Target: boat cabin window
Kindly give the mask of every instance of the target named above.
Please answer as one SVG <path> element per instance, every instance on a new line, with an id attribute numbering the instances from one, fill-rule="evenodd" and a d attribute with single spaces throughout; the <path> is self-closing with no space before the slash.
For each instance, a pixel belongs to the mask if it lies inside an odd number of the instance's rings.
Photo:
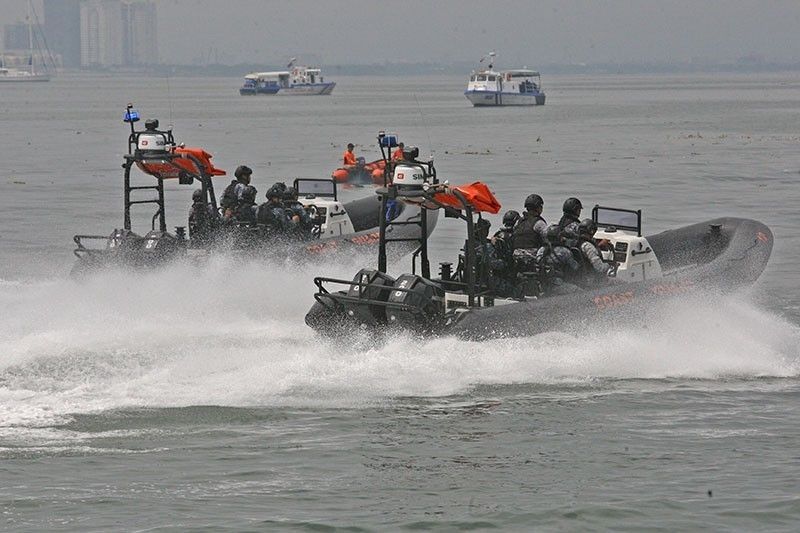
<path id="1" fill-rule="evenodd" d="M 622 230 L 635 231 L 641 235 L 641 211 L 635 211 L 631 210 L 607 207 L 595 206 L 592 212 L 592 218 L 599 227 L 614 227 Z"/>
<path id="2" fill-rule="evenodd" d="M 488 76 L 488 81 L 492 81 L 492 82 L 496 81 L 496 76 Z"/>
<path id="3" fill-rule="evenodd" d="M 486 75 L 478 75 L 477 77 L 477 81 L 486 81 Z"/>
<path id="4" fill-rule="evenodd" d="M 470 79 L 471 82 L 475 82 L 476 81 L 476 77 L 475 76 L 471 76 Z"/>

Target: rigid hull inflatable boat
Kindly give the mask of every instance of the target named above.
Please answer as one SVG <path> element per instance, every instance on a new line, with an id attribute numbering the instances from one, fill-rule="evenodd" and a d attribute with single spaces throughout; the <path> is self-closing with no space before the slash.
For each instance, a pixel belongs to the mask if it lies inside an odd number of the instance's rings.
<path id="1" fill-rule="evenodd" d="M 124 119 L 131 124 L 128 153 L 124 157 L 124 204 L 123 227 L 115 229 L 108 235 L 76 235 L 74 253 L 78 259 L 72 274 L 81 274 L 108 266 L 152 267 L 179 258 L 202 259 L 215 252 L 234 253 L 266 258 L 285 257 L 303 259 L 338 253 L 350 253 L 355 249 L 374 248 L 378 242 L 378 227 L 381 219 L 388 217 L 397 224 L 396 237 L 410 238 L 395 253 L 397 257 L 412 250 L 412 241 L 419 238 L 420 220 L 425 219 L 425 231 L 432 231 L 436 223 L 436 217 L 422 211 L 419 207 L 402 203 L 387 206 L 388 211 L 380 211 L 381 203 L 373 196 L 343 203 L 338 199 L 336 180 L 330 179 L 295 179 L 293 184 L 299 202 L 314 225 L 303 234 L 280 232 L 268 224 L 223 222 L 217 202 L 212 178 L 227 174 L 212 164 L 210 154 L 202 149 L 176 145 L 171 131 L 157 131 L 157 121 L 149 121 L 145 131 L 134 131 L 134 124 L 138 119 L 138 113 L 129 106 Z M 190 226 L 188 235 L 185 226 L 176 226 L 174 233 L 168 231 L 165 208 L 165 181 L 172 180 L 184 185 L 196 183 L 199 200 L 215 222 L 200 228 Z M 131 209 L 142 204 L 155 205 L 155 212 L 149 220 L 150 230 L 143 234 L 134 233 Z M 132 185 L 131 174 L 135 167 L 156 181 L 146 185 Z M 150 198 L 141 198 L 142 193 L 150 193 Z M 102 243 L 93 248 L 89 243 Z"/>
<path id="2" fill-rule="evenodd" d="M 394 278 L 386 274 L 385 261 L 379 261 L 377 270 L 363 269 L 351 280 L 316 277 L 315 303 L 306 316 L 306 323 L 321 334 L 344 338 L 358 330 L 372 331 L 376 336 L 403 330 L 425 335 L 452 335 L 471 340 L 533 335 L 542 332 L 569 329 L 577 324 L 611 322 L 627 315 L 640 316 L 658 302 L 707 290 L 728 291 L 753 283 L 765 268 L 772 249 L 773 237 L 768 227 L 754 220 L 735 218 L 721 218 L 646 237 L 641 236 L 641 211 L 595 206 L 591 216 L 599 229 L 594 237 L 611 243 L 603 258 L 614 266 L 615 278 L 568 295 L 549 295 L 541 289 L 543 272 L 533 271 L 519 276 L 527 288 L 525 296 L 514 299 L 498 297 L 487 278 L 487 271 L 480 260 L 481 243 L 474 238 L 475 214 L 493 212 L 491 202 L 476 202 L 457 188 L 429 185 L 426 190 L 408 191 L 395 184 L 378 191 L 384 200 L 393 196 L 412 200 L 423 208 L 445 210 L 445 216 L 461 218 L 467 225 L 467 239 L 455 273 L 450 263 L 442 263 L 438 277 L 431 278 L 427 264 L 427 244 L 421 242 L 414 257 L 420 256 L 422 268 L 418 275 L 415 263 L 411 273 Z M 383 254 L 387 243 L 382 238 L 379 248 Z"/>

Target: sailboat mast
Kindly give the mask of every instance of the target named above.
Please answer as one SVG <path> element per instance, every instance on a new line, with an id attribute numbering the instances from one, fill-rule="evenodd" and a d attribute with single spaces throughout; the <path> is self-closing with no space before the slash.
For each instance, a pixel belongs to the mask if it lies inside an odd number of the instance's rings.
<path id="1" fill-rule="evenodd" d="M 29 0 L 27 4 L 27 17 L 26 17 L 28 29 L 29 51 L 30 70 L 31 74 L 35 74 L 35 70 L 33 56 L 33 36 L 32 31 L 31 8 L 31 1 Z"/>

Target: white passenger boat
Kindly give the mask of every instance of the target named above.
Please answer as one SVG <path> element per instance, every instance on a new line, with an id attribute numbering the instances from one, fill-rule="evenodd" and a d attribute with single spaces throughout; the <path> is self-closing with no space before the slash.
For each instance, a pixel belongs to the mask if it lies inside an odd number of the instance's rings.
<path id="1" fill-rule="evenodd" d="M 303 66 L 294 66 L 290 64 L 290 70 L 284 71 L 258 72 L 246 75 L 244 84 L 240 89 L 241 95 L 263 94 L 310 95 L 324 95 L 331 94 L 335 86 L 335 82 L 325 82 L 320 69 Z"/>
<path id="2" fill-rule="evenodd" d="M 472 72 L 465 94 L 466 98 L 475 106 L 512 106 L 545 105 L 545 94 L 542 90 L 541 77 L 539 72 L 525 68 L 497 71 L 493 69 L 492 60 L 486 68 Z M 496 54 L 492 53 L 487 56 L 493 59 Z"/>

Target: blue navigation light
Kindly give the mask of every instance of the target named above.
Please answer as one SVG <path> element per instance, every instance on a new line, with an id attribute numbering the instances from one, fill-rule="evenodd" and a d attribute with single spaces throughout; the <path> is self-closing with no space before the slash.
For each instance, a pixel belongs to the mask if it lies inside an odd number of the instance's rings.
<path id="1" fill-rule="evenodd" d="M 389 133 L 379 137 L 380 147 L 396 147 L 398 144 L 398 135 Z"/>
<path id="2" fill-rule="evenodd" d="M 124 122 L 136 122 L 140 119 L 138 110 L 133 109 L 127 109 L 123 118 Z"/>

